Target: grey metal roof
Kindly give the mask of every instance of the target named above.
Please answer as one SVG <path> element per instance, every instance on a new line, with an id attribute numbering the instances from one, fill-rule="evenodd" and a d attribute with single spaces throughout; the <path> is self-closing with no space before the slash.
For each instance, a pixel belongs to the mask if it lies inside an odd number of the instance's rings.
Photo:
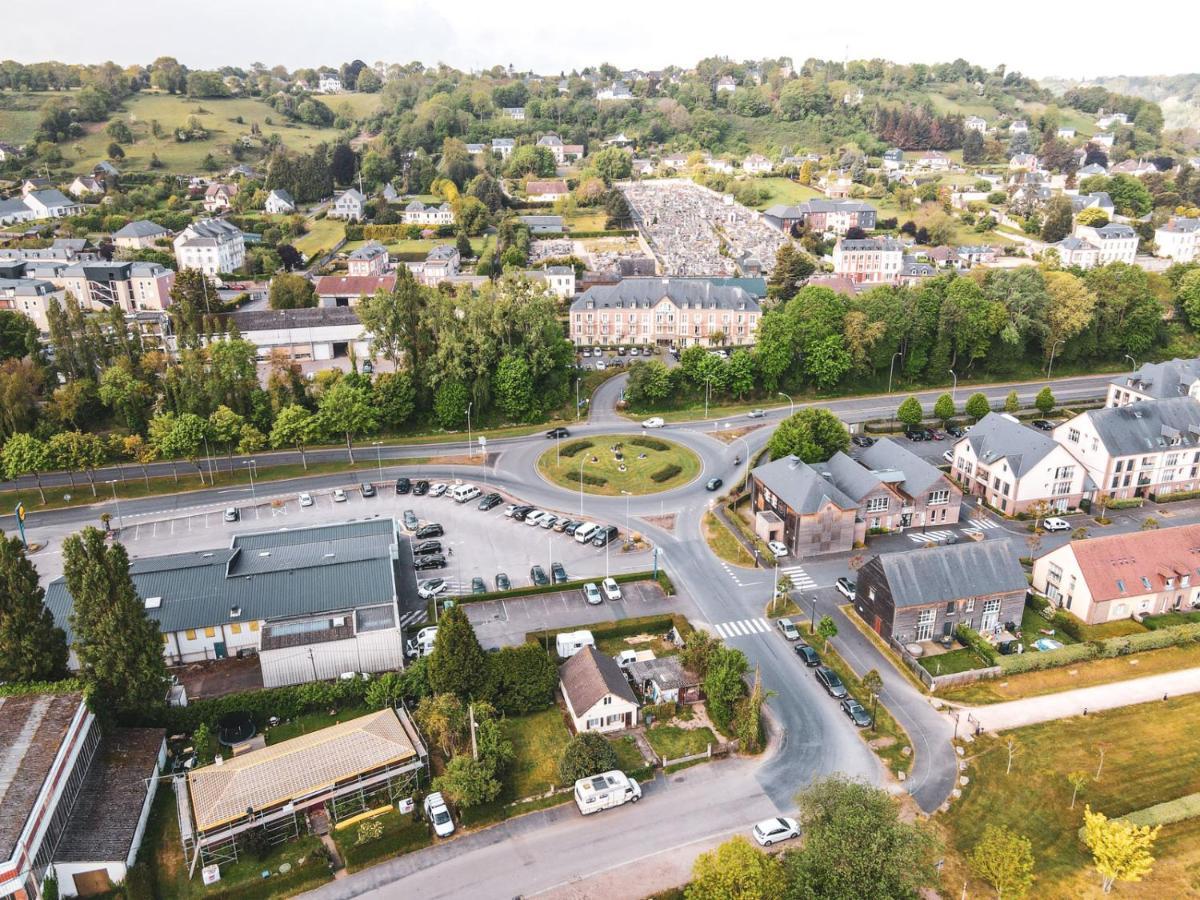
<path id="1" fill-rule="evenodd" d="M 1088 411 L 1087 415 L 1109 454 L 1113 456 L 1123 456 L 1164 450 L 1172 446 L 1194 448 L 1200 445 L 1200 402 L 1190 397 L 1175 397 L 1167 399 L 1138 402 L 1121 406 Z"/>
<path id="2" fill-rule="evenodd" d="M 67 206 L 79 206 L 79 203 L 67 197 L 60 191 L 54 188 L 32 191 L 29 195 L 48 207 Z"/>
<path id="3" fill-rule="evenodd" d="M 351 307 L 315 307 L 309 308 L 275 310 L 265 309 L 238 310 L 228 316 L 229 320 L 236 323 L 243 335 L 249 332 L 273 329 L 292 329 L 359 324 L 359 320 L 355 309 Z"/>
<path id="4" fill-rule="evenodd" d="M 147 220 L 138 220 L 129 223 L 113 234 L 114 238 L 139 237 L 151 237 L 157 235 L 170 233 L 168 229 L 154 222 Z"/>
<path id="5" fill-rule="evenodd" d="M 368 260 L 373 259 L 381 255 L 387 256 L 387 248 L 382 244 L 373 240 L 356 249 L 349 254 L 349 259 L 358 260 Z"/>
<path id="6" fill-rule="evenodd" d="M 905 245 L 898 240 L 887 238 L 866 238 L 864 239 L 843 239 L 838 242 L 841 249 L 849 251 L 903 251 Z"/>
<path id="7" fill-rule="evenodd" d="M 1163 399 L 1187 395 L 1191 384 L 1200 378 L 1200 359 L 1186 359 L 1177 358 L 1160 363 L 1145 363 L 1136 372 L 1112 379 L 1109 383 L 1121 387 L 1129 387 L 1154 399 Z"/>
<path id="8" fill-rule="evenodd" d="M 818 471 L 795 456 L 790 456 L 756 467 L 751 473 L 763 486 L 799 514 L 813 514 L 830 503 L 844 510 L 856 510 L 859 504 L 835 484 L 821 475 Z"/>
<path id="9" fill-rule="evenodd" d="M 871 447 L 866 449 L 860 456 L 860 461 L 875 471 L 891 470 L 901 472 L 904 478 L 898 485 L 899 489 L 912 498 L 924 494 L 944 479 L 943 473 L 933 465 L 889 438 L 881 438 Z"/>
<path id="10" fill-rule="evenodd" d="M 759 305 L 748 292 L 737 286 L 718 284 L 709 279 L 665 277 L 661 278 L 626 278 L 614 285 L 596 285 L 584 292 L 571 306 L 572 311 L 589 309 L 650 307 L 665 297 L 677 305 L 700 308 L 758 311 Z"/>
<path id="11" fill-rule="evenodd" d="M 1042 459 L 1059 446 L 1053 439 L 1043 432 L 1024 425 L 1004 414 L 991 412 L 976 424 L 963 440 L 968 441 L 978 458 L 988 465 L 1004 458 L 1016 477 L 1021 477 L 1028 472 Z"/>
<path id="12" fill-rule="evenodd" d="M 829 482 L 855 501 L 856 505 L 867 495 L 881 486 L 883 480 L 868 468 L 863 466 L 846 454 L 838 451 L 825 462 L 812 464 L 812 468 Z"/>
<path id="13" fill-rule="evenodd" d="M 1028 582 L 1015 550 L 1006 541 L 984 541 L 941 546 L 882 555 L 878 558 L 891 591 L 895 608 L 917 607 L 971 597 L 1026 590 Z"/>
<path id="14" fill-rule="evenodd" d="M 227 550 L 198 551 L 132 560 L 130 572 L 137 593 L 141 598 L 161 597 L 161 603 L 145 611 L 166 632 L 207 627 L 238 621 L 273 620 L 395 602 L 396 590 L 391 548 L 396 542 L 396 524 L 391 517 L 371 520 L 288 530 L 237 535 Z M 48 585 L 45 602 L 70 638 L 70 615 L 73 602 L 62 577 Z"/>
<path id="15" fill-rule="evenodd" d="M 1126 239 L 1136 236 L 1134 230 L 1128 225 L 1121 223 L 1110 223 L 1095 230 L 1099 238 L 1107 240 L 1116 239 Z"/>

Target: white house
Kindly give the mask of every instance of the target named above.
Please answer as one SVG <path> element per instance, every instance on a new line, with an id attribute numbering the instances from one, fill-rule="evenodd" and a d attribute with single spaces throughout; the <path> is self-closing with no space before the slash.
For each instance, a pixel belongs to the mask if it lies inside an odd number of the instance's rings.
<path id="1" fill-rule="evenodd" d="M 1188 263 L 1197 259 L 1197 250 L 1200 245 L 1200 218 L 1192 218 L 1173 216 L 1166 223 L 1155 230 L 1156 256 L 1171 259 L 1178 263 Z"/>
<path id="2" fill-rule="evenodd" d="M 335 73 L 320 73 L 317 88 L 317 93 L 328 94 L 339 93 L 343 91 L 343 85 L 339 75 Z"/>
<path id="3" fill-rule="evenodd" d="M 63 218 L 84 213 L 84 208 L 82 204 L 65 196 L 61 191 L 53 188 L 45 188 L 26 191 L 21 198 L 0 201 L 0 224 L 9 224 L 17 222 Z"/>
<path id="4" fill-rule="evenodd" d="M 526 196 L 529 202 L 544 203 L 553 203 L 570 195 L 566 181 L 560 180 L 529 180 L 526 185 Z"/>
<path id="5" fill-rule="evenodd" d="M 939 151 L 933 150 L 924 153 L 921 157 L 916 160 L 917 167 L 938 171 L 944 171 L 950 169 L 950 160 L 947 155 Z"/>
<path id="6" fill-rule="evenodd" d="M 1097 265 L 1105 265 L 1112 262 L 1121 262 L 1133 265 L 1137 253 L 1138 235 L 1129 225 L 1111 222 L 1101 227 L 1078 225 L 1075 229 L 1075 236 L 1085 240 L 1099 249 Z"/>
<path id="7" fill-rule="evenodd" d="M 97 179 L 93 176 L 76 176 L 69 186 L 68 191 L 70 194 L 78 199 L 93 194 L 103 194 L 105 191 L 104 185 Z"/>
<path id="8" fill-rule="evenodd" d="M 760 154 L 751 154 L 744 159 L 742 165 L 743 170 L 751 174 L 767 174 L 772 171 L 773 165 L 769 159 Z"/>
<path id="9" fill-rule="evenodd" d="M 289 214 L 295 212 L 296 208 L 295 203 L 289 192 L 283 189 L 274 189 L 269 193 L 265 203 L 265 213 L 275 215 Z"/>
<path id="10" fill-rule="evenodd" d="M 372 240 L 351 252 L 348 258 L 348 275 L 352 277 L 384 275 L 387 271 L 389 266 L 388 251 L 384 245 L 377 241 Z"/>
<path id="11" fill-rule="evenodd" d="M 856 284 L 894 284 L 899 282 L 903 263 L 904 248 L 902 242 L 888 238 L 846 239 L 839 239 L 834 249 L 834 273 L 848 278 Z"/>
<path id="12" fill-rule="evenodd" d="M 987 130 L 987 121 L 980 116 L 971 115 L 966 118 L 964 122 L 965 129 L 969 131 L 975 131 L 984 134 Z"/>
<path id="13" fill-rule="evenodd" d="M 729 75 L 718 77 L 715 88 L 718 93 L 723 92 L 734 92 L 737 87 L 736 81 Z"/>
<path id="14" fill-rule="evenodd" d="M 503 159 L 507 159 L 511 154 L 515 148 L 515 140 L 511 138 L 492 138 L 492 152 L 499 155 Z"/>
<path id="15" fill-rule="evenodd" d="M 438 206 L 426 205 L 419 200 L 414 199 L 405 207 L 403 218 L 404 223 L 425 226 L 441 226 L 452 225 L 455 220 L 454 213 L 449 203 L 444 202 Z"/>
<path id="16" fill-rule="evenodd" d="M 365 216 L 365 197 L 356 189 L 351 187 L 336 197 L 332 207 L 328 213 L 328 217 L 353 221 L 361 221 Z"/>
<path id="17" fill-rule="evenodd" d="M 137 220 L 127 224 L 113 234 L 114 244 L 119 249 L 133 250 L 154 247 L 159 240 L 169 237 L 171 232 L 162 226 L 147 220 Z"/>
<path id="18" fill-rule="evenodd" d="M 570 657 L 559 669 L 561 691 L 576 734 L 588 731 L 607 732 L 625 730 L 636 725 L 639 704 L 631 687 L 615 660 L 599 652 L 592 646 L 587 646 Z"/>
<path id="19" fill-rule="evenodd" d="M 507 107 L 502 109 L 502 113 L 505 117 L 515 121 L 524 121 L 526 117 L 526 112 L 524 107 Z"/>
<path id="20" fill-rule="evenodd" d="M 240 268 L 245 262 L 245 244 L 243 232 L 231 223 L 222 219 L 202 219 L 189 224 L 174 240 L 174 249 L 177 262 L 180 268 L 198 269 L 208 275 L 233 272 Z"/>
<path id="21" fill-rule="evenodd" d="M 571 266 L 550 266 L 542 269 L 529 269 L 524 271 L 524 275 L 532 280 L 544 282 L 551 292 L 562 299 L 568 299 L 574 296 L 576 288 L 575 269 Z"/>
<path id="22" fill-rule="evenodd" d="M 1009 126 L 1009 133 L 1013 135 L 1029 134 L 1029 128 L 1027 122 L 1021 118 L 1013 121 Z"/>
<path id="23" fill-rule="evenodd" d="M 882 162 L 884 171 L 896 171 L 902 168 L 904 164 L 904 156 L 903 151 L 899 148 L 891 148 L 883 153 Z"/>
<path id="24" fill-rule="evenodd" d="M 1101 132 L 1093 135 L 1090 142 L 1099 146 L 1110 149 L 1112 148 L 1115 142 L 1115 134 L 1111 132 Z"/>
<path id="25" fill-rule="evenodd" d="M 1115 126 L 1128 125 L 1128 118 L 1127 114 L 1121 113 L 1112 113 L 1104 115 L 1097 119 L 1096 126 L 1102 129 L 1109 129 Z"/>
<path id="26" fill-rule="evenodd" d="M 1074 140 L 1077 134 L 1076 129 L 1068 127 L 1059 127 L 1056 132 L 1056 136 L 1060 139 L 1069 140 Z"/>
<path id="27" fill-rule="evenodd" d="M 620 101 L 633 99 L 633 95 L 628 85 L 621 81 L 614 81 L 610 86 L 603 88 L 597 92 L 596 99 L 601 102 L 612 101 Z"/>
<path id="28" fill-rule="evenodd" d="M 1058 255 L 1061 265 L 1065 267 L 1078 267 L 1085 270 L 1098 266 L 1100 252 L 1098 247 L 1086 240 L 1073 236 L 1069 236 L 1060 241 L 1049 245 L 1047 249 L 1053 249 Z"/>
<path id="29" fill-rule="evenodd" d="M 231 183 L 212 183 L 206 188 L 203 203 L 203 207 L 207 212 L 214 213 L 230 209 L 234 198 L 237 194 L 239 189 L 237 184 Z"/>

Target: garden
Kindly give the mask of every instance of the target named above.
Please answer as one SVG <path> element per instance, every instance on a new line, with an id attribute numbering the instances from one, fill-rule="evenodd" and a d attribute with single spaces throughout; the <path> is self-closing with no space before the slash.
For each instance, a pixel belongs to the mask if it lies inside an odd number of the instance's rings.
<path id="1" fill-rule="evenodd" d="M 608 434 L 593 436 L 583 439 L 560 442 L 543 453 L 538 462 L 539 472 L 548 480 L 560 486 L 574 490 L 582 489 L 587 493 L 618 496 L 623 492 L 638 495 L 657 493 L 685 485 L 697 477 L 701 468 L 700 459 L 694 452 L 675 442 L 654 437 L 632 437 Z"/>

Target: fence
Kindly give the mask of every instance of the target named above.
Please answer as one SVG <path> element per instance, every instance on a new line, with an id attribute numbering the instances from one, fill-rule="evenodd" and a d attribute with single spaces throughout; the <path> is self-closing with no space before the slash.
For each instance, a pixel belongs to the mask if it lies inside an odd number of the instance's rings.
<path id="1" fill-rule="evenodd" d="M 739 743 L 737 739 L 728 742 L 708 743 L 706 750 L 702 752 L 685 756 L 675 759 L 669 759 L 664 756 L 660 756 L 660 764 L 664 770 L 671 766 L 684 764 L 699 760 L 710 760 L 715 756 L 726 756 L 736 751 Z"/>
<path id="2" fill-rule="evenodd" d="M 932 694 L 940 688 L 953 687 L 999 676 L 1003 671 L 999 665 L 935 676 L 927 670 L 910 654 L 906 648 L 893 637 L 889 636 L 887 640 L 888 645 L 897 655 L 904 664 Z"/>

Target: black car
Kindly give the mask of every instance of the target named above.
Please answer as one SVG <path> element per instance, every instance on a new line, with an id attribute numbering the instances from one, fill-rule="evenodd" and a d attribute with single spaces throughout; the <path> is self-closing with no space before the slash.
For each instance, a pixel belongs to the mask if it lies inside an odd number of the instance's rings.
<path id="1" fill-rule="evenodd" d="M 483 511 L 488 511 L 501 503 L 503 498 L 497 493 L 491 493 L 486 495 L 479 501 L 478 508 Z"/>
<path id="2" fill-rule="evenodd" d="M 423 555 L 433 553 L 442 554 L 442 545 L 440 541 L 434 540 L 428 540 L 415 545 L 412 551 L 414 555 Z"/>
<path id="3" fill-rule="evenodd" d="M 966 432 L 961 426 L 953 425 L 946 428 L 946 434 L 954 438 L 960 438 L 965 436 Z"/>
<path id="4" fill-rule="evenodd" d="M 552 579 L 555 584 L 560 584 L 568 581 L 568 577 L 565 568 L 561 562 L 553 562 L 551 568 Z"/>
<path id="5" fill-rule="evenodd" d="M 566 438 L 570 436 L 570 433 L 568 429 L 564 427 L 556 427 L 546 432 L 546 438 L 551 439 Z"/>
<path id="6" fill-rule="evenodd" d="M 840 700 L 847 697 L 848 693 L 843 683 L 838 675 L 831 668 L 822 666 L 816 669 L 815 675 L 818 681 L 824 688 L 831 697 Z"/>
<path id="7" fill-rule="evenodd" d="M 857 700 L 848 697 L 842 700 L 840 705 L 843 711 L 857 727 L 868 727 L 871 723 L 871 717 L 867 710 Z"/>
<path id="8" fill-rule="evenodd" d="M 413 484 L 412 491 L 413 495 L 418 496 L 427 494 L 430 488 L 430 483 L 426 480 L 418 480 Z"/>
<path id="9" fill-rule="evenodd" d="M 530 574 L 531 580 L 534 586 L 545 586 L 550 584 L 550 580 L 541 566 L 536 565 L 531 567 Z"/>
<path id="10" fill-rule="evenodd" d="M 618 537 L 619 531 L 617 527 L 612 525 L 602 527 L 596 533 L 591 540 L 592 546 L 600 548 L 604 547 Z"/>
<path id="11" fill-rule="evenodd" d="M 430 523 L 417 529 L 415 536 L 419 539 L 424 539 L 440 537 L 444 535 L 444 529 L 442 525 L 438 523 Z"/>
<path id="12" fill-rule="evenodd" d="M 863 448 L 869 448 L 875 444 L 875 439 L 865 435 L 856 435 L 852 436 L 851 440 L 854 445 Z"/>
<path id="13" fill-rule="evenodd" d="M 446 564 L 445 556 L 434 554 L 415 557 L 413 565 L 415 570 L 424 570 L 445 568 Z"/>
<path id="14" fill-rule="evenodd" d="M 395 494 L 407 494 L 410 492 L 412 485 L 410 479 L 406 477 L 398 477 L 395 483 Z"/>
<path id="15" fill-rule="evenodd" d="M 723 484 L 722 478 L 714 477 L 706 483 L 706 490 L 711 491 L 717 491 Z"/>
<path id="16" fill-rule="evenodd" d="M 1031 424 L 1037 429 L 1045 431 L 1052 431 L 1055 426 L 1053 422 L 1045 419 L 1035 419 Z"/>
<path id="17" fill-rule="evenodd" d="M 813 647 L 803 642 L 800 642 L 794 645 L 794 651 L 807 667 L 816 667 L 821 665 L 821 661 L 819 656 Z"/>
<path id="18" fill-rule="evenodd" d="M 496 591 L 506 591 L 511 589 L 511 582 L 506 573 L 498 573 L 495 578 Z"/>
<path id="19" fill-rule="evenodd" d="M 529 513 L 534 511 L 535 507 L 531 506 L 520 506 L 513 511 L 512 518 L 516 521 L 524 521 L 525 518 Z"/>
<path id="20" fill-rule="evenodd" d="M 486 586 L 483 578 L 478 576 L 472 577 L 471 590 L 471 594 L 483 594 L 487 592 Z"/>
<path id="21" fill-rule="evenodd" d="M 905 430 L 905 436 L 908 440 L 916 442 L 926 441 L 930 439 L 930 434 L 925 428 L 910 428 Z"/>
<path id="22" fill-rule="evenodd" d="M 570 520 L 562 532 L 573 537 L 576 531 L 585 522 L 577 520 Z"/>

